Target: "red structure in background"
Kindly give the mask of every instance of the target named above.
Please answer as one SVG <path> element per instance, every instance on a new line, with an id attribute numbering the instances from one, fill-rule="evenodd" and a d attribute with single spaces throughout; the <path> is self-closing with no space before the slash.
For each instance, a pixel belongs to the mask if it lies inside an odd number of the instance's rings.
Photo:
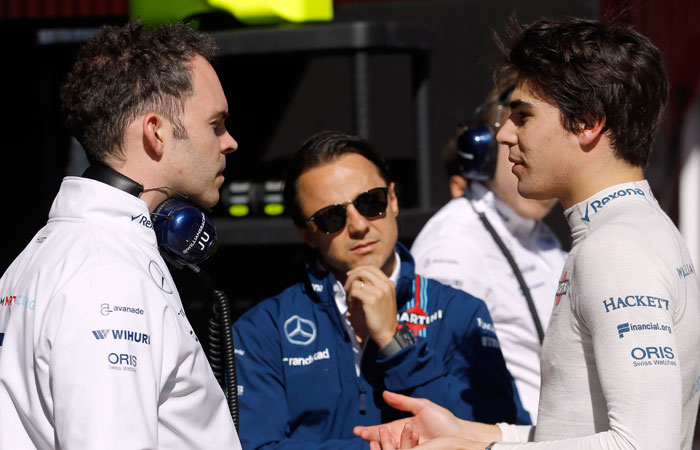
<path id="1" fill-rule="evenodd" d="M 0 0 L 0 20 L 35 19 L 49 19 L 99 17 L 126 16 L 128 12 L 128 0 Z"/>
<path id="2" fill-rule="evenodd" d="M 0 20 L 35 19 L 80 18 L 87 18 L 124 16 L 128 15 L 128 0 L 0 0 Z M 401 1 L 406 0 L 334 0 L 335 4 L 348 3 L 359 3 Z"/>
<path id="3" fill-rule="evenodd" d="M 700 46 L 700 3 L 696 0 L 650 0 L 634 2 L 615 0 L 600 0 L 601 17 L 621 4 L 628 3 L 629 9 L 624 20 L 634 28 L 651 39 L 660 49 L 664 56 L 671 89 L 667 114 L 671 134 L 675 134 L 682 115 L 697 88 L 700 77 L 700 60 L 698 50 Z"/>
<path id="4" fill-rule="evenodd" d="M 675 167 L 670 179 L 675 180 L 669 188 L 673 191 L 662 194 L 674 199 L 668 206 L 668 213 L 674 221 L 678 221 L 677 182 L 681 166 L 679 139 L 680 129 L 685 112 L 695 95 L 700 95 L 697 91 L 700 80 L 700 61 L 698 50 L 700 46 L 700 3 L 696 0 L 649 0 L 641 1 L 619 0 L 600 0 L 600 17 L 605 18 L 607 13 L 626 4 L 628 8 L 623 20 L 637 30 L 648 37 L 659 47 L 664 57 L 670 85 L 670 94 L 666 114 L 665 145 L 674 159 Z"/>

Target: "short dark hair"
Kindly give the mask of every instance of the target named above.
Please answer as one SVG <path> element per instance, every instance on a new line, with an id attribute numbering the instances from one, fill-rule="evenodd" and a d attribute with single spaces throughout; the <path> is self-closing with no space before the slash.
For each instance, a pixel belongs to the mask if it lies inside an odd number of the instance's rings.
<path id="1" fill-rule="evenodd" d="M 610 137 L 616 156 L 635 166 L 646 167 L 668 97 L 668 83 L 661 52 L 649 39 L 626 25 L 612 24 L 607 26 L 595 20 L 568 17 L 560 19 L 541 19 L 524 26 L 511 17 L 508 35 L 515 40 L 509 49 L 501 44 L 507 57 L 503 69 L 518 73 L 518 85 L 524 83 L 544 99 L 553 101 L 560 111 L 562 124 L 569 132 L 579 132 L 584 125 L 589 126 L 600 120 L 605 120 L 604 132 Z"/>
<path id="2" fill-rule="evenodd" d="M 372 144 L 368 141 L 359 137 L 338 131 L 327 130 L 316 133 L 306 140 L 298 149 L 293 156 L 287 169 L 284 188 L 284 202 L 286 211 L 290 213 L 295 224 L 303 227 L 306 218 L 302 216 L 298 203 L 298 180 L 302 174 L 314 168 L 331 162 L 344 155 L 353 153 L 363 156 L 375 165 L 387 185 L 392 181 L 387 163 L 375 150 Z"/>
<path id="3" fill-rule="evenodd" d="M 61 88 L 61 102 L 68 129 L 83 146 L 91 163 L 107 163 L 108 159 L 123 159 L 122 148 L 126 126 L 138 115 L 155 112 L 163 115 L 173 122 L 175 138 L 187 139 L 187 133 L 181 121 L 185 101 L 193 92 L 190 62 L 198 55 L 210 62 L 216 56 L 217 48 L 213 38 L 195 30 L 183 23 L 171 24 L 156 28 L 148 28 L 135 20 L 123 26 L 103 26 L 78 52 L 76 59 Z"/>

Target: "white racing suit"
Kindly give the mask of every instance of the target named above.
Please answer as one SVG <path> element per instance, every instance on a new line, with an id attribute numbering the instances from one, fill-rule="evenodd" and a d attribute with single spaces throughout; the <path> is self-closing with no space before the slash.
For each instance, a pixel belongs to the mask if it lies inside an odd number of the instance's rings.
<path id="1" fill-rule="evenodd" d="M 496 444 L 494 449 L 610 449 L 691 450 L 700 389 L 700 287 L 684 241 L 673 223 L 660 208 L 645 180 L 610 187 L 565 211 L 573 236 L 573 246 L 561 276 L 551 320 L 545 338 L 542 357 L 542 383 L 538 422 L 532 444 Z M 526 441 L 532 434 L 533 428 L 500 425 L 504 441 Z"/>
<path id="2" fill-rule="evenodd" d="M 175 284 L 158 250 L 147 206 L 142 200 L 98 181 L 75 177 L 66 177 L 54 202 L 46 226 L 41 229 L 0 279 L 0 450 L 47 449 L 240 449 L 240 444 L 222 391 L 209 366 L 201 346 L 186 317 Z"/>

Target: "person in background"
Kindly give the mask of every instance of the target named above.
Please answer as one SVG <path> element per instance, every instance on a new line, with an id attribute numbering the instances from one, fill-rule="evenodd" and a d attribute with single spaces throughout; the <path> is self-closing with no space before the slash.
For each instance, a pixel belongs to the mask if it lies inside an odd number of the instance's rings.
<path id="1" fill-rule="evenodd" d="M 515 77 L 511 75 L 501 80 L 477 109 L 472 120 L 460 125 L 445 147 L 444 156 L 452 199 L 430 218 L 416 238 L 411 248 L 418 273 L 463 290 L 483 300 L 490 311 L 508 369 L 515 380 L 522 403 L 536 424 L 540 382 L 540 355 L 543 336 L 550 318 L 558 282 L 566 257 L 556 236 L 542 220 L 556 203 L 556 199 L 536 200 L 523 198 L 517 191 L 517 178 L 511 171 L 512 164 L 508 160 L 508 146 L 496 143 L 496 133 L 510 113 L 508 102 L 515 85 Z"/>
<path id="2" fill-rule="evenodd" d="M 537 426 L 493 425 L 462 421 L 428 401 L 386 393 L 389 404 L 416 414 L 402 439 L 400 421 L 375 429 L 358 428 L 356 432 L 368 439 L 380 440 L 383 450 L 414 447 L 416 433 L 423 437 L 424 449 L 514 450 L 587 449 L 691 449 L 700 398 L 700 284 L 687 247 L 676 226 L 660 207 L 644 174 L 668 97 L 668 83 L 660 50 L 646 37 L 627 26 L 579 18 L 541 19 L 524 26 L 513 22 L 513 44 L 506 51 L 505 69 L 517 73 L 516 87 L 510 98 L 511 114 L 498 133 L 497 140 L 507 146 L 520 193 L 527 198 L 558 198 L 564 207 L 573 242 L 560 281 L 542 351 L 542 382 Z"/>
<path id="3" fill-rule="evenodd" d="M 153 212 L 166 203 L 182 197 L 211 208 L 218 201 L 226 155 L 238 147 L 224 126 L 229 106 L 211 62 L 217 52 L 213 38 L 180 23 L 149 29 L 135 21 L 121 27 L 105 26 L 82 47 L 60 91 L 69 129 L 85 150 L 91 165 L 82 176 L 65 177 L 49 213 L 48 223 L 36 234 L 0 280 L 0 450 L 49 449 L 241 449 L 224 394 L 185 315 L 180 297 L 160 251 L 153 223 L 166 219 Z M 194 238 L 190 245 L 206 244 L 203 234 Z"/>
<path id="4" fill-rule="evenodd" d="M 292 157 L 285 183 L 285 205 L 305 243 L 315 251 L 316 257 L 307 264 L 305 278 L 274 297 L 261 302 L 241 316 L 234 325 L 241 425 L 241 440 L 244 448 L 326 449 L 347 448 L 367 448 L 368 444 L 352 434 L 354 424 L 375 424 L 401 416 L 381 399 L 381 391 L 389 389 L 430 399 L 454 412 L 456 416 L 494 423 L 507 419 L 529 423 L 503 358 L 488 310 L 482 301 L 436 281 L 415 274 L 413 259 L 397 238 L 398 199 L 387 165 L 366 140 L 339 132 L 325 130 L 310 137 Z"/>

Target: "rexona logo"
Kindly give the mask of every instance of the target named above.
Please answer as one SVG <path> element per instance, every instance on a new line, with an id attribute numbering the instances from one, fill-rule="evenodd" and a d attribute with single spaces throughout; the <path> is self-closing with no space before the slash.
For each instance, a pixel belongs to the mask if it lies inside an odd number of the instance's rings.
<path id="1" fill-rule="evenodd" d="M 131 216 L 131 218 L 132 222 L 137 221 L 139 221 L 137 223 L 147 228 L 153 229 L 153 225 L 150 219 L 150 217 L 148 217 L 142 214 L 140 214 L 136 216 Z"/>
<path id="2" fill-rule="evenodd" d="M 629 188 L 627 189 L 619 190 L 610 194 L 599 200 L 595 200 L 591 202 L 586 204 L 586 211 L 585 215 L 582 219 L 587 222 L 589 222 L 589 204 L 593 211 L 593 214 L 597 213 L 601 208 L 611 201 L 618 198 L 628 196 L 638 195 L 645 196 L 644 192 L 638 188 Z"/>
<path id="3" fill-rule="evenodd" d="M 417 335 L 419 331 L 425 328 L 432 323 L 443 318 L 443 310 L 440 309 L 429 315 L 419 307 L 415 306 L 415 307 L 410 308 L 404 312 L 397 314 L 397 320 L 406 324 L 407 327 Z"/>
<path id="4" fill-rule="evenodd" d="M 668 311 L 669 300 L 651 296 L 637 295 L 631 295 L 623 297 L 611 297 L 603 301 L 603 305 L 605 306 L 606 313 L 624 308 L 637 307 L 643 307 L 656 308 Z"/>
<path id="5" fill-rule="evenodd" d="M 670 334 L 673 332 L 670 326 L 662 324 L 649 322 L 651 323 L 631 324 L 627 322 L 618 325 L 617 328 L 620 340 L 623 338 L 625 333 L 637 331 L 655 331 L 666 332 Z"/>
<path id="6" fill-rule="evenodd" d="M 150 345 L 150 338 L 148 334 L 126 330 L 114 330 L 106 329 L 104 330 L 93 330 L 92 332 L 96 340 L 107 340 L 111 338 L 113 340 L 123 340 Z"/>
<path id="7" fill-rule="evenodd" d="M 284 357 L 283 362 L 288 364 L 288 366 L 306 366 L 312 364 L 316 361 L 321 360 L 330 359 L 329 349 L 325 347 L 325 349 L 309 355 L 305 357 Z"/>
<path id="8" fill-rule="evenodd" d="M 675 355 L 672 347 L 636 347 L 631 350 L 631 355 L 634 360 L 633 367 L 657 365 L 664 365 L 675 366 L 678 364 L 674 361 Z"/>
<path id="9" fill-rule="evenodd" d="M 32 311 L 35 309 L 36 300 L 30 299 L 23 295 L 8 295 L 0 297 L 0 308 L 5 307 L 23 307 L 28 309 Z"/>
<path id="10" fill-rule="evenodd" d="M 143 309 L 124 306 L 114 306 L 113 308 L 107 303 L 103 303 L 100 307 L 100 311 L 102 315 L 106 316 L 112 313 L 128 313 L 140 315 L 144 315 Z"/>
<path id="11" fill-rule="evenodd" d="M 114 370 L 135 372 L 137 365 L 137 356 L 135 355 L 120 353 L 109 353 L 107 359 L 110 365 L 110 369 Z"/>
<path id="12" fill-rule="evenodd" d="M 695 273 L 694 266 L 691 264 L 685 264 L 680 267 L 676 268 L 679 278 L 683 279 Z"/>

